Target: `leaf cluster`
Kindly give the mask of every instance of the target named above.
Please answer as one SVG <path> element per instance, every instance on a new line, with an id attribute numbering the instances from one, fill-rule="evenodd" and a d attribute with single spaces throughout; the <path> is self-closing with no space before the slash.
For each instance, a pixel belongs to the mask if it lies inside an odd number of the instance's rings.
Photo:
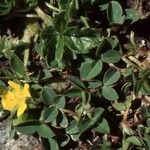
<path id="1" fill-rule="evenodd" d="M 150 141 L 149 133 L 150 119 L 149 121 L 150 113 L 148 102 L 150 94 L 150 88 L 149 79 L 150 75 L 149 66 L 146 64 L 148 55 L 141 60 L 138 53 L 138 47 L 134 39 L 134 32 L 128 33 L 130 37 L 125 44 L 120 38 L 116 31 L 120 32 L 126 25 L 126 29 L 141 18 L 136 10 L 129 8 L 125 8 L 119 1 L 97 0 L 88 0 L 84 1 L 72 0 L 54 0 L 46 1 L 28 0 L 24 1 L 10 0 L 5 0 L 0 3 L 0 15 L 4 21 L 11 18 L 13 12 L 13 18 L 24 18 L 25 29 L 23 29 L 23 35 L 17 39 L 12 36 L 5 35 L 0 37 L 0 55 L 2 66 L 0 69 L 0 91 L 3 91 L 7 86 L 7 80 L 15 80 L 21 83 L 28 83 L 30 86 L 30 91 L 32 98 L 28 103 L 28 109 L 23 115 L 18 118 L 16 116 L 16 112 L 10 112 L 11 127 L 11 134 L 15 137 L 18 132 L 22 134 L 30 134 L 41 140 L 43 147 L 47 150 L 68 149 L 77 147 L 81 143 L 91 149 L 110 149 L 114 148 L 126 150 L 135 148 L 138 149 L 145 148 L 149 149 Z M 93 19 L 93 14 L 97 16 Z"/>

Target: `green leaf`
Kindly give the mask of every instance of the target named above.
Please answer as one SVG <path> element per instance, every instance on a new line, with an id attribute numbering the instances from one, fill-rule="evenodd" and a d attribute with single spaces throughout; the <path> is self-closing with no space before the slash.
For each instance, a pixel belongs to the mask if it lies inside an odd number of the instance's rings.
<path id="1" fill-rule="evenodd" d="M 63 128 L 67 128 L 69 123 L 68 120 L 68 119 L 65 113 L 63 111 L 65 110 L 59 110 L 59 112 L 56 119 L 52 121 L 53 126 L 57 126 Z"/>
<path id="2" fill-rule="evenodd" d="M 122 128 L 123 132 L 127 134 L 128 135 L 133 135 L 134 133 L 133 129 L 127 126 L 126 124 L 122 123 L 121 126 L 122 124 Z"/>
<path id="3" fill-rule="evenodd" d="M 50 149 L 48 150 L 59 150 L 59 148 L 58 144 L 54 139 L 50 138 L 48 138 L 50 146 Z"/>
<path id="4" fill-rule="evenodd" d="M 128 94 L 130 91 L 132 84 L 131 82 L 126 82 L 122 87 L 121 91 L 122 90 L 125 94 Z M 136 90 L 135 92 L 137 93 Z"/>
<path id="5" fill-rule="evenodd" d="M 81 97 L 82 93 L 81 89 L 77 88 L 72 88 L 68 90 L 67 89 L 64 93 L 63 92 L 64 96 L 71 98 L 76 97 Z"/>
<path id="6" fill-rule="evenodd" d="M 91 119 L 93 123 L 93 124 L 97 123 L 97 122 L 101 117 L 104 111 L 104 108 L 100 107 L 98 107 L 92 112 L 91 117 Z"/>
<path id="7" fill-rule="evenodd" d="M 116 110 L 121 111 L 125 111 L 127 108 L 125 104 L 120 102 L 121 103 L 115 103 L 112 105 Z"/>
<path id="8" fill-rule="evenodd" d="M 100 74 L 100 73 L 102 69 L 102 61 L 100 60 L 89 60 L 85 62 L 81 65 L 80 72 L 80 74 L 83 79 L 87 80 L 91 79 L 95 77 L 99 74 Z"/>
<path id="9" fill-rule="evenodd" d="M 74 120 L 70 122 L 68 127 L 66 129 L 66 133 L 72 135 L 72 134 L 76 134 L 79 133 L 78 125 L 76 121 L 77 120 Z"/>
<path id="10" fill-rule="evenodd" d="M 63 33 L 64 30 L 66 26 L 67 20 L 66 16 L 65 15 L 65 10 L 61 11 L 59 13 L 55 13 L 53 19 L 53 23 L 55 28 L 59 33 Z"/>
<path id="11" fill-rule="evenodd" d="M 66 103 L 65 97 L 63 96 L 57 96 L 53 99 L 53 103 L 55 106 L 56 107 L 59 109 L 64 108 Z"/>
<path id="12" fill-rule="evenodd" d="M 110 86 L 103 86 L 102 89 L 102 93 L 103 97 L 111 101 L 117 100 L 119 98 L 118 95 L 114 89 Z"/>
<path id="13" fill-rule="evenodd" d="M 78 126 L 79 132 L 80 134 L 87 130 L 88 129 L 93 125 L 93 121 L 92 123 L 90 118 L 85 118 L 87 119 L 83 119 L 83 120 L 79 122 Z"/>
<path id="14" fill-rule="evenodd" d="M 142 94 L 146 95 L 150 95 L 150 83 L 149 79 L 144 79 L 142 82 L 142 84 L 140 90 Z"/>
<path id="15" fill-rule="evenodd" d="M 14 127 L 16 128 L 15 129 L 19 132 L 23 134 L 35 134 L 33 133 L 38 132 L 39 135 L 43 137 L 48 138 L 55 136 L 55 135 L 51 129 L 46 125 L 44 124 L 39 123 L 41 122 L 35 121 L 29 121 L 31 122 L 26 122 L 18 125 Z"/>
<path id="16" fill-rule="evenodd" d="M 14 53 L 10 59 L 10 65 L 12 69 L 14 72 L 14 74 L 15 72 L 18 76 L 23 77 L 24 73 L 24 68 L 23 63 L 19 57 L 16 55 Z"/>
<path id="17" fill-rule="evenodd" d="M 115 49 L 116 50 L 121 51 L 120 44 L 118 37 L 115 35 L 112 36 L 108 38 L 107 39 L 111 45 L 113 50 Z"/>
<path id="18" fill-rule="evenodd" d="M 42 70 L 39 76 L 39 80 L 42 80 L 43 81 L 51 78 L 52 76 L 52 74 L 48 71 L 49 70 L 45 68 L 45 69 Z"/>
<path id="19" fill-rule="evenodd" d="M 1 0 L 0 7 L 0 16 L 8 14 L 10 12 L 13 5 L 13 1 L 11 0 L 3 0 L 2 2 Z"/>
<path id="20" fill-rule="evenodd" d="M 67 9 L 67 8 L 69 4 L 70 0 L 60 0 L 59 3 L 59 5 L 62 10 Z"/>
<path id="21" fill-rule="evenodd" d="M 62 112 L 61 115 L 62 113 L 62 119 L 60 123 L 60 125 L 62 128 L 66 128 L 67 127 L 69 122 L 68 121 L 67 117 L 66 117 L 65 113 Z"/>
<path id="22" fill-rule="evenodd" d="M 100 11 L 102 11 L 107 10 L 109 2 L 109 0 L 105 0 L 103 1 L 99 1 L 99 5 Z"/>
<path id="23" fill-rule="evenodd" d="M 35 49 L 38 54 L 43 58 L 44 58 L 45 62 L 51 67 L 56 67 L 58 64 L 55 58 L 55 54 L 57 42 L 57 34 L 59 33 L 57 33 L 55 28 L 53 26 L 49 26 L 45 28 L 41 31 L 40 38 L 39 42 L 35 45 Z"/>
<path id="24" fill-rule="evenodd" d="M 58 114 L 58 110 L 55 106 L 51 106 L 49 107 L 42 112 L 42 115 L 40 119 L 41 120 L 47 123 L 50 122 L 51 122 L 56 119 L 56 118 Z"/>
<path id="25" fill-rule="evenodd" d="M 97 47 L 99 42 L 98 43 L 98 39 L 95 37 L 77 37 L 73 36 L 69 37 L 65 36 L 65 40 L 67 45 L 69 48 L 70 49 L 75 52 L 77 53 L 86 54 L 84 53 L 89 53 L 92 49 Z"/>
<path id="26" fill-rule="evenodd" d="M 150 140 L 146 138 L 143 138 L 143 140 L 144 140 L 146 144 L 148 149 L 150 149 Z"/>
<path id="27" fill-rule="evenodd" d="M 42 145 L 45 150 L 59 150 L 59 148 L 57 142 L 52 138 L 51 137 L 47 138 L 41 137 L 41 139 Z"/>
<path id="28" fill-rule="evenodd" d="M 48 87 L 49 86 L 44 86 L 42 92 L 42 99 L 45 104 L 51 105 L 53 102 L 54 97 L 56 97 L 56 95 L 55 91 Z"/>
<path id="29" fill-rule="evenodd" d="M 102 121 L 102 122 L 98 124 L 99 125 L 95 128 L 94 129 L 95 132 L 104 133 L 104 134 L 107 133 L 107 135 L 110 131 L 109 125 L 106 119 L 104 117 Z"/>
<path id="30" fill-rule="evenodd" d="M 145 118 L 149 118 L 150 116 L 150 111 L 149 107 L 148 107 L 144 105 L 143 104 L 140 108 L 140 111 L 143 117 Z"/>
<path id="31" fill-rule="evenodd" d="M 79 133 L 77 134 L 70 135 L 73 141 L 79 141 L 80 135 L 82 134 Z"/>
<path id="32" fill-rule="evenodd" d="M 126 11 L 126 20 L 132 21 L 131 22 L 131 24 L 139 20 L 140 18 L 140 16 L 139 11 L 136 10 L 132 8 L 124 10 Z"/>
<path id="33" fill-rule="evenodd" d="M 79 28 L 76 26 L 70 26 L 68 27 L 64 30 L 63 35 L 69 37 L 75 35 L 77 35 L 79 32 Z"/>
<path id="34" fill-rule="evenodd" d="M 17 127 L 16 128 L 16 129 L 19 133 L 24 134 L 28 134 L 26 135 L 30 134 L 34 134 L 38 129 L 38 125 L 29 125 L 31 126 Z"/>
<path id="35" fill-rule="evenodd" d="M 77 116 L 82 116 L 83 113 L 85 108 L 83 108 L 83 105 L 82 103 L 81 103 L 77 105 L 75 109 L 75 112 L 79 115 Z M 86 107 L 87 107 L 88 103 L 87 105 L 84 105 Z M 89 108 L 90 108 L 90 107 L 89 106 Z"/>
<path id="36" fill-rule="evenodd" d="M 38 128 L 39 128 L 40 122 L 38 121 L 29 121 L 24 123 L 23 123 L 16 126 L 15 127 L 16 130 L 22 134 L 35 134 L 33 133 L 37 132 Z"/>
<path id="37" fill-rule="evenodd" d="M 68 6 L 70 6 L 66 13 L 68 14 L 68 18 L 72 18 L 76 16 L 77 14 L 77 12 L 79 8 L 78 0 L 71 0 L 70 3 L 70 5 Z"/>
<path id="38" fill-rule="evenodd" d="M 130 95 L 126 97 L 126 99 L 125 104 L 127 109 L 129 109 L 131 106 L 133 99 L 132 95 Z"/>
<path id="39" fill-rule="evenodd" d="M 71 78 L 70 76 L 70 80 L 73 84 L 74 82 L 74 86 L 75 85 L 82 90 L 85 89 L 85 86 L 83 82 L 77 77 L 72 76 Z"/>
<path id="40" fill-rule="evenodd" d="M 138 138 L 140 137 L 135 136 L 131 136 L 127 138 L 126 141 L 132 143 L 134 145 L 138 146 L 142 146 L 142 143 L 140 139 Z"/>
<path id="41" fill-rule="evenodd" d="M 109 141 L 105 141 L 99 146 L 101 147 L 95 150 L 111 150 L 112 149 L 111 144 Z M 119 150 L 119 149 L 118 148 L 118 150 Z"/>
<path id="42" fill-rule="evenodd" d="M 39 41 L 41 42 L 35 44 L 35 49 L 38 54 L 42 57 L 45 57 L 45 53 L 47 52 L 47 49 L 46 49 L 44 40 Z"/>
<path id="43" fill-rule="evenodd" d="M 46 57 L 49 49 L 52 48 L 50 49 L 55 49 L 56 39 L 56 31 L 54 27 L 53 26 L 49 26 L 45 28 L 41 31 L 40 36 L 40 42 L 37 46 L 36 44 L 36 50 L 38 54 L 42 57 Z M 51 55 L 54 55 L 54 51 L 51 51 Z"/>
<path id="44" fill-rule="evenodd" d="M 104 85 L 111 85 L 117 82 L 121 76 L 120 72 L 114 68 L 110 68 L 109 71 L 108 69 L 104 75 L 103 81 Z"/>
<path id="45" fill-rule="evenodd" d="M 87 88 L 94 89 L 99 87 L 102 86 L 102 82 L 98 80 L 94 80 L 92 81 L 88 81 L 87 84 Z"/>
<path id="46" fill-rule="evenodd" d="M 33 97 L 37 100 L 38 99 L 41 103 L 42 101 L 41 96 L 41 92 L 43 88 L 43 87 L 38 84 L 32 84 L 30 88 L 30 92 L 31 92 Z"/>
<path id="47" fill-rule="evenodd" d="M 121 57 L 122 57 L 120 53 L 118 51 L 114 50 L 110 50 L 105 53 L 101 55 L 101 58 L 103 62 L 110 63 L 115 63 L 119 61 L 120 61 Z"/>
<path id="48" fill-rule="evenodd" d="M 6 86 L 4 82 L 0 80 L 0 89 L 2 89 L 6 88 Z"/>
<path id="49" fill-rule="evenodd" d="M 26 5 L 27 9 L 30 9 L 34 7 L 38 4 L 38 0 L 26 0 L 25 3 L 25 7 Z"/>
<path id="50" fill-rule="evenodd" d="M 107 39 L 109 38 L 104 38 L 97 49 L 96 54 L 97 56 L 101 56 L 102 53 L 107 51 L 113 48 L 112 47 L 112 46 L 109 40 Z"/>
<path id="51" fill-rule="evenodd" d="M 121 5 L 116 1 L 111 1 L 108 6 L 107 11 L 107 17 L 111 25 L 112 24 L 117 24 L 122 25 L 125 19 L 125 15 L 123 15 L 123 13 Z"/>
<path id="52" fill-rule="evenodd" d="M 150 127 L 150 118 L 148 118 L 146 122 L 147 126 Z"/>
<path id="53" fill-rule="evenodd" d="M 97 122 L 101 117 L 101 116 L 104 111 L 104 109 L 100 107 L 98 108 L 96 108 L 92 113 L 90 118 L 88 118 L 88 117 L 80 121 L 78 125 L 79 131 L 80 134 L 87 130 L 88 129 L 92 126 L 97 123 Z"/>
<path id="54" fill-rule="evenodd" d="M 115 36 L 107 37 L 103 38 L 103 39 L 99 45 L 99 47 L 97 49 L 96 54 L 99 58 L 101 55 L 102 54 L 110 50 L 115 50 L 113 49 L 120 50 L 121 50 L 119 45 L 120 45 L 118 38 L 114 35 Z"/>
<path id="55" fill-rule="evenodd" d="M 55 58 L 58 62 L 59 64 L 61 61 L 63 56 L 64 50 L 64 43 L 65 45 L 63 37 L 59 35 L 57 37 L 57 41 L 55 54 Z"/>
<path id="56" fill-rule="evenodd" d="M 129 142 L 125 141 L 124 141 L 122 145 L 122 149 L 124 150 L 128 150 L 131 144 Z"/>
<path id="57" fill-rule="evenodd" d="M 10 34 L 9 36 L 3 35 L 5 36 L 0 36 L 0 57 L 6 56 L 4 57 L 9 58 L 11 58 L 14 53 L 16 47 L 18 46 L 17 43 L 19 40 L 17 38 L 13 38 Z"/>
<path id="58" fill-rule="evenodd" d="M 38 128 L 38 130 L 37 131 L 40 136 L 46 138 L 50 138 L 55 136 L 54 132 L 49 128 L 51 127 L 47 127 L 49 126 L 45 124 L 41 124 Z"/>
<path id="59" fill-rule="evenodd" d="M 15 126 L 16 126 L 23 123 L 27 121 L 28 116 L 27 113 L 23 113 L 21 116 L 14 119 L 13 118 L 12 125 Z"/>
<path id="60" fill-rule="evenodd" d="M 82 92 L 82 101 L 84 105 L 85 103 L 85 105 L 89 103 L 91 99 L 91 97 L 90 93 L 83 91 Z"/>
<path id="61" fill-rule="evenodd" d="M 85 54 L 90 52 L 93 48 L 97 48 L 98 47 L 100 42 L 102 39 L 101 35 L 100 34 L 99 30 L 92 28 L 85 28 L 81 29 L 73 27 L 70 27 L 66 29 L 64 33 L 65 41 L 67 47 L 74 52 L 77 53 Z"/>
<path id="62" fill-rule="evenodd" d="M 74 18 L 72 17 L 76 16 L 77 11 L 79 7 L 78 4 L 78 0 L 60 0 L 59 3 L 61 7 L 62 10 L 65 10 L 65 14 L 66 18 Z"/>
<path id="63" fill-rule="evenodd" d="M 70 141 L 70 137 L 68 135 L 64 135 L 66 136 L 63 136 L 63 138 L 62 142 L 60 146 L 62 147 L 66 146 L 69 142 Z"/>

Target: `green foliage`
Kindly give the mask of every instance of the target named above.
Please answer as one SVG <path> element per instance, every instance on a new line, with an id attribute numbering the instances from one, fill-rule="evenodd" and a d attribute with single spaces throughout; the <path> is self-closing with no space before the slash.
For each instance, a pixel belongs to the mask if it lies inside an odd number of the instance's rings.
<path id="1" fill-rule="evenodd" d="M 14 2 L 14 0 L 3 0 L 0 4 L 0 16 L 8 14 L 10 12 Z"/>
<path id="2" fill-rule="evenodd" d="M 113 68 L 111 68 L 108 70 L 107 71 L 104 76 L 103 81 L 104 85 L 109 85 L 113 84 L 118 81 L 118 80 L 121 76 L 120 72 L 117 70 Z"/>
<path id="3" fill-rule="evenodd" d="M 124 10 L 126 11 L 126 20 L 128 20 L 132 23 L 133 23 L 139 20 L 140 19 L 140 15 L 139 12 L 134 9 L 130 9 L 132 8 Z"/>
<path id="4" fill-rule="evenodd" d="M 96 132 L 104 133 L 109 134 L 110 130 L 107 120 L 105 118 L 101 121 L 103 122 L 100 122 L 96 128 L 93 130 Z"/>
<path id="5" fill-rule="evenodd" d="M 128 138 L 127 139 L 126 141 L 133 144 L 137 146 L 142 146 L 142 144 L 139 138 L 135 136 L 132 136 Z"/>
<path id="6" fill-rule="evenodd" d="M 23 63 L 20 58 L 16 55 L 14 55 L 16 54 L 12 55 L 10 59 L 10 63 L 11 67 L 15 74 L 16 73 L 18 76 L 23 77 L 24 73 L 24 70 Z"/>
<path id="7" fill-rule="evenodd" d="M 91 79 L 95 77 L 101 72 L 102 68 L 102 61 L 100 60 L 86 60 L 81 66 L 80 71 L 81 77 L 86 80 L 87 80 Z"/>
<path id="8" fill-rule="evenodd" d="M 110 50 L 105 53 L 101 55 L 101 58 L 103 62 L 110 63 L 114 63 L 118 62 L 121 58 L 121 54 L 118 52 L 114 50 Z"/>
<path id="9" fill-rule="evenodd" d="M 10 36 L 6 37 L 8 36 L 3 36 L 2 38 L 0 35 L 0 58 L 4 56 L 7 58 L 10 58 L 13 54 L 15 49 L 16 49 L 18 42 L 18 40 Z"/>
<path id="10" fill-rule="evenodd" d="M 107 16 L 110 23 L 111 24 L 123 24 L 124 20 L 125 20 L 125 16 L 123 14 L 122 8 L 120 4 L 116 1 L 111 1 L 108 5 L 107 12 Z"/>
<path id="11" fill-rule="evenodd" d="M 2 0 L 0 3 L 0 16 L 6 15 L 12 11 L 19 11 L 17 10 L 22 11 L 27 11 L 29 10 L 38 4 L 38 0 L 21 0 L 23 1 L 17 0 Z"/>
<path id="12" fill-rule="evenodd" d="M 103 86 L 102 90 L 102 94 L 104 97 L 105 98 L 109 100 L 117 100 L 119 98 L 118 95 L 114 89 L 110 86 Z"/>
<path id="13" fill-rule="evenodd" d="M 44 88 L 43 86 L 42 93 L 42 98 L 43 102 L 49 105 L 51 105 L 54 98 L 55 96 L 56 98 L 56 94 L 54 90 L 46 86 Z"/>
<path id="14" fill-rule="evenodd" d="M 0 15 L 2 32 L 0 36 L 0 92 L 2 96 L 6 92 L 9 80 L 16 81 L 22 85 L 25 83 L 29 83 L 29 91 L 32 97 L 26 100 L 27 108 L 23 115 L 17 118 L 15 110 L 11 110 L 9 118 L 12 128 L 12 136 L 18 133 L 25 134 L 31 134 L 40 140 L 46 150 L 72 149 L 87 145 L 86 149 L 109 149 L 150 149 L 150 129 L 150 109 L 149 105 L 150 87 L 150 75 L 149 66 L 144 64 L 147 56 L 140 58 L 138 52 L 138 46 L 136 43 L 133 32 L 127 34 L 130 38 L 123 42 L 119 35 L 127 28 L 140 19 L 139 13 L 135 10 L 131 8 L 125 8 L 120 1 L 98 0 L 88 0 L 84 1 L 74 0 L 61 0 L 57 1 L 53 0 L 48 1 L 34 0 L 5 0 L 0 3 Z M 12 35 L 8 35 L 6 31 L 8 29 L 2 24 L 7 24 L 11 26 L 8 22 L 20 18 L 23 25 L 20 32 L 15 31 L 13 37 L 13 27 L 9 29 Z M 4 110 L 1 103 L 0 108 L 4 113 L 4 117 L 8 116 L 8 111 Z"/>

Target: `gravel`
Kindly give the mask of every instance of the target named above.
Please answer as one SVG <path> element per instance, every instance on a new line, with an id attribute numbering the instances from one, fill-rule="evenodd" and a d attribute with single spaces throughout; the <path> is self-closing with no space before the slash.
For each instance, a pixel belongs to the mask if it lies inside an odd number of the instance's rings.
<path id="1" fill-rule="evenodd" d="M 32 136 L 23 135 L 19 135 L 19 138 L 16 140 L 15 140 L 12 138 L 10 139 L 8 132 L 9 125 L 7 121 L 2 121 L 4 122 L 0 122 L 0 150 L 31 150 L 32 147 L 39 144 L 38 140 L 36 139 Z"/>

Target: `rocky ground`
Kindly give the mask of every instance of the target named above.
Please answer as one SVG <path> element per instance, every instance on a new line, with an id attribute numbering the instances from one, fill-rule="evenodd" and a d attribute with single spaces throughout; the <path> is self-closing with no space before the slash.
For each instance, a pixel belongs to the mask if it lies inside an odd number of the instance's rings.
<path id="1" fill-rule="evenodd" d="M 8 132 L 9 125 L 8 125 L 7 121 L 2 121 L 4 122 L 0 122 L 0 150 L 31 150 L 31 149 L 33 150 L 33 146 L 34 148 L 34 150 L 37 150 L 36 148 L 37 148 L 39 142 L 32 136 L 20 135 L 18 139 L 17 140 L 11 139 L 10 138 Z"/>

